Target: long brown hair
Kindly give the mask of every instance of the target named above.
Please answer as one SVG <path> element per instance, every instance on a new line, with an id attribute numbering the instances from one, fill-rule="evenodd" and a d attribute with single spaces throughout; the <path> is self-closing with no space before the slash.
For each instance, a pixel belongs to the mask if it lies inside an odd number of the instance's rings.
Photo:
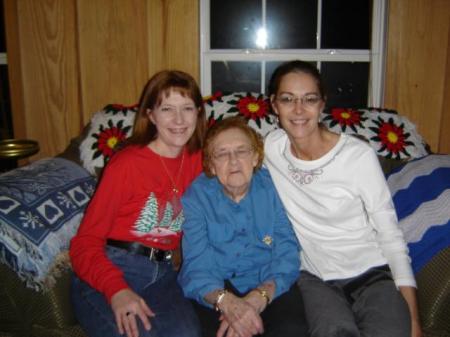
<path id="1" fill-rule="evenodd" d="M 135 117 L 133 132 L 127 143 L 144 146 L 157 138 L 157 131 L 156 127 L 150 120 L 147 113 L 148 109 L 152 110 L 160 105 L 164 94 L 167 98 L 173 91 L 178 93 L 185 97 L 191 98 L 198 109 L 197 123 L 193 134 L 187 143 L 187 148 L 190 153 L 200 150 L 202 147 L 204 134 L 206 129 L 206 124 L 205 111 L 202 96 L 199 88 L 195 80 L 188 74 L 184 72 L 175 70 L 164 70 L 157 73 L 148 81 L 143 90 L 139 103 L 139 107 Z"/>

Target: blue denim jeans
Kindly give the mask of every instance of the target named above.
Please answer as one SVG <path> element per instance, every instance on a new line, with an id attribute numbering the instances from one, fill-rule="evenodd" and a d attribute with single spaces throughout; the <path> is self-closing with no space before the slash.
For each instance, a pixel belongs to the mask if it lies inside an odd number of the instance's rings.
<path id="1" fill-rule="evenodd" d="M 185 299 L 176 279 L 176 273 L 173 269 L 171 262 L 154 262 L 144 256 L 130 254 L 124 250 L 112 247 L 106 247 L 106 253 L 110 260 L 123 271 L 126 281 L 132 290 L 141 296 L 157 316 L 151 318 L 152 328 L 149 332 L 145 330 L 142 324 L 138 319 L 139 337 L 200 337 L 200 331 L 198 319 L 189 301 Z M 74 275 L 71 288 L 72 301 L 77 319 L 89 337 L 107 337 L 121 336 L 118 331 L 113 312 L 104 295 L 94 289 Z"/>

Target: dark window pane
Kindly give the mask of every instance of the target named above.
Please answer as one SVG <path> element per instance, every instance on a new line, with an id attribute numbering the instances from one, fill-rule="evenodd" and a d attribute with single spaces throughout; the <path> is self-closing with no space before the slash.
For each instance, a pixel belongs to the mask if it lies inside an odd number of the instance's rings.
<path id="1" fill-rule="evenodd" d="M 225 92 L 243 91 L 250 92 L 261 92 L 261 64 L 258 62 L 227 62 L 225 61 L 221 62 L 217 61 L 212 63 L 212 92 L 220 91 Z"/>
<path id="2" fill-rule="evenodd" d="M 305 0 L 267 0 L 267 14 L 266 25 L 268 33 L 268 48 L 273 49 L 312 49 L 316 48 L 317 14 L 317 1 Z"/>
<path id="3" fill-rule="evenodd" d="M 256 48 L 256 35 L 258 30 L 262 25 L 262 5 L 261 1 L 253 0 L 211 0 L 210 5 L 210 26 L 211 39 L 210 43 L 211 49 L 247 49 Z"/>
<path id="4" fill-rule="evenodd" d="M 325 83 L 327 95 L 327 106 L 352 107 L 358 107 L 367 106 L 368 96 L 369 68 L 369 63 L 361 62 L 323 62 L 321 68 L 321 72 Z"/>
<path id="5" fill-rule="evenodd" d="M 370 49 L 371 43 L 372 0 L 348 0 L 344 1 L 328 0 L 323 0 L 322 16 L 321 49 Z"/>

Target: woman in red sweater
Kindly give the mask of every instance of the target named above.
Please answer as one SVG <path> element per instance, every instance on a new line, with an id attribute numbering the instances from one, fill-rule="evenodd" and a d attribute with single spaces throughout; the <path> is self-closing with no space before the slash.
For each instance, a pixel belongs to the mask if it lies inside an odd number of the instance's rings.
<path id="1" fill-rule="evenodd" d="M 119 336 L 125 334 L 129 337 L 145 336 L 192 337 L 199 336 L 198 322 L 189 302 L 185 299 L 176 281 L 176 274 L 171 259 L 173 250 L 179 247 L 181 234 L 180 229 L 183 218 L 180 197 L 191 182 L 201 171 L 201 157 L 200 152 L 205 126 L 205 115 L 201 93 L 194 79 L 188 74 L 178 71 L 162 71 L 153 76 L 144 88 L 135 120 L 133 134 L 123 149 L 114 155 L 106 167 L 96 191 L 87 209 L 77 234 L 71 241 L 70 256 L 75 274 L 72 285 L 72 298 L 76 315 L 81 325 L 89 336 Z"/>

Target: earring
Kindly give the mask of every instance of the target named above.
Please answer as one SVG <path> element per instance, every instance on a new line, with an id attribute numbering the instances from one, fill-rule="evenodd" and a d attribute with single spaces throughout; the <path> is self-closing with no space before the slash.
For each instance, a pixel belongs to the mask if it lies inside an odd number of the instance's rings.
<path id="1" fill-rule="evenodd" d="M 318 120 L 318 124 L 321 124 L 324 117 L 323 110 L 319 113 Z"/>

